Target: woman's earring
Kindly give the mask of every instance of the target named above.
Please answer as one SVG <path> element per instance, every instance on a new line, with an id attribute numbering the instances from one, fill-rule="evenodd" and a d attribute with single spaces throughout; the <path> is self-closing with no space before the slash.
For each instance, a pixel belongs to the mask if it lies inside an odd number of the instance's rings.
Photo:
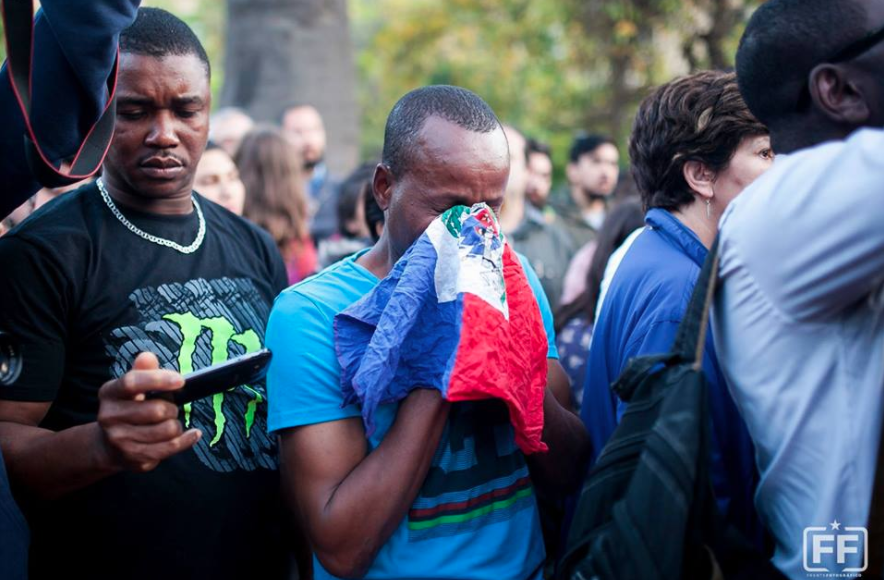
<path id="1" fill-rule="evenodd" d="M 711 219 L 711 200 L 707 199 L 706 202 L 706 215 L 707 219 Z"/>

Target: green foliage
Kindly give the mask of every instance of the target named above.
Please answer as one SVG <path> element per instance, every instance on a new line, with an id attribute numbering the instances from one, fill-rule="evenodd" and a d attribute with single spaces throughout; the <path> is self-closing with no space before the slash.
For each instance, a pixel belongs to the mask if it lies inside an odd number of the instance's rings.
<path id="1" fill-rule="evenodd" d="M 363 115 L 363 150 L 367 156 L 378 151 L 382 142 L 384 120 L 395 101 L 411 88 L 432 83 L 451 83 L 470 88 L 485 98 L 503 120 L 531 135 L 551 143 L 559 173 L 564 166 L 570 141 L 580 131 L 609 133 L 625 146 L 634 110 L 651 87 L 697 68 L 731 66 L 736 42 L 756 0 L 446 0 L 351 0 L 351 18 L 357 47 Z"/>
<path id="2" fill-rule="evenodd" d="M 578 124 L 579 115 L 573 95 L 591 87 L 591 79 L 574 61 L 575 48 L 554 2 L 524 1 L 494 2 L 486 0 L 452 0 L 445 2 L 402 0 L 383 0 L 376 2 L 378 20 L 359 21 L 354 18 L 354 27 L 371 26 L 375 32 L 360 49 L 358 60 L 364 123 L 364 144 L 369 151 L 380 149 L 385 118 L 395 101 L 410 89 L 427 84 L 454 84 L 470 88 L 485 98 L 503 119 L 519 126 L 526 132 L 547 136 Z M 381 21 L 382 15 L 398 15 Z"/>

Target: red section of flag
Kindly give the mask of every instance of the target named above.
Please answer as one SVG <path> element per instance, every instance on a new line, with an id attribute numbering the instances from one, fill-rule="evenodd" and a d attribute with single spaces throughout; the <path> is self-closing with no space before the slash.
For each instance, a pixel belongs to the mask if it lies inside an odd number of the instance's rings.
<path id="1" fill-rule="evenodd" d="M 537 301 L 517 257 L 508 244 L 503 251 L 503 267 L 509 311 L 509 321 L 499 311 L 477 296 L 470 294 L 464 294 L 460 336 L 454 367 L 451 373 L 446 398 L 453 402 L 497 398 L 505 401 L 515 432 L 516 443 L 525 454 L 547 451 L 547 447 L 541 440 L 543 425 L 543 400 L 546 387 L 548 343 Z"/>

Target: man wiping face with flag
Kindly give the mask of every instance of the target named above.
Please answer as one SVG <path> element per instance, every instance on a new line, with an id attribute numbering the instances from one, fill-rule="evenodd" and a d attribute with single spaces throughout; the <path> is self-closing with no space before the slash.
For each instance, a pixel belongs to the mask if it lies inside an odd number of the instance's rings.
<path id="1" fill-rule="evenodd" d="M 517 256 L 501 235 L 495 214 L 484 202 L 469 208 L 457 206 L 439 216 L 396 264 L 388 276 L 368 294 L 336 317 L 335 330 L 345 403 L 360 403 L 368 435 L 374 434 L 374 414 L 379 403 L 399 401 L 415 388 L 437 388 L 445 399 L 452 402 L 498 398 L 507 403 L 517 443 L 525 454 L 547 450 L 540 438 L 543 424 L 542 404 L 546 385 L 548 342 L 537 303 Z"/>
<path id="2" fill-rule="evenodd" d="M 458 87 L 435 86 L 415 90 L 398 101 L 387 121 L 383 159 L 374 176 L 373 193 L 386 218 L 384 234 L 373 248 L 335 265 L 281 294 L 274 308 L 265 340 L 276 355 L 268 376 L 270 427 L 280 438 L 284 494 L 315 550 L 315 577 L 526 579 L 541 577 L 545 557 L 534 486 L 558 497 L 578 487 L 585 470 L 587 439 L 580 420 L 556 403 L 550 388 L 566 386 L 549 331 L 545 361 L 530 346 L 544 338 L 536 317 L 551 325 L 550 309 L 531 268 L 494 237 L 494 215 L 502 204 L 509 171 L 507 140 L 493 111 L 476 95 Z M 360 404 L 349 403 L 341 384 L 347 382 L 336 351 L 334 320 L 361 299 L 379 301 L 360 315 L 369 342 L 384 328 L 398 344 L 395 365 L 381 365 L 387 375 L 401 376 L 402 361 L 427 362 L 427 373 L 414 373 L 400 393 L 395 380 L 377 382 L 386 386 L 371 417 L 373 432 L 365 431 Z M 530 394 L 535 378 L 543 427 L 539 438 L 531 440 L 530 412 L 520 426 L 515 399 L 506 404 L 497 398 L 453 403 L 443 397 L 477 386 L 455 384 L 474 364 L 498 372 L 495 386 L 501 393 Z M 494 279 L 479 292 L 464 292 L 465 276 L 436 274 L 438 264 L 463 264 L 464 260 L 439 260 L 441 247 L 474 249 L 502 269 L 507 296 L 494 297 Z M 395 291 L 410 291 L 421 308 L 409 313 L 414 334 L 396 335 L 382 319 L 390 306 L 409 309 L 408 302 L 399 300 Z M 438 217 L 459 206 L 443 219 L 451 239 L 437 234 L 434 261 L 414 260 L 418 240 Z M 499 360 L 470 358 L 469 340 L 486 345 L 490 338 L 470 335 L 513 326 L 524 315 L 516 330 L 494 334 Z M 419 321 L 424 306 L 448 308 L 453 304 L 462 314 Z M 397 283 L 384 281 L 414 244 Z M 528 367 L 508 367 L 500 362 L 511 356 L 525 357 Z M 358 376 L 364 357 L 354 356 L 353 376 Z M 446 347 L 427 347 L 433 336 L 442 337 Z M 513 425 L 519 426 L 521 447 L 541 452 L 523 455 Z M 445 320 L 457 327 L 454 332 L 439 332 Z M 365 394 L 368 383 L 356 378 L 356 387 Z M 477 325 L 462 315 L 480 313 Z M 525 277 L 512 285 L 507 274 Z M 532 408 L 527 396 L 523 408 Z M 494 311 L 508 315 L 493 318 Z"/>

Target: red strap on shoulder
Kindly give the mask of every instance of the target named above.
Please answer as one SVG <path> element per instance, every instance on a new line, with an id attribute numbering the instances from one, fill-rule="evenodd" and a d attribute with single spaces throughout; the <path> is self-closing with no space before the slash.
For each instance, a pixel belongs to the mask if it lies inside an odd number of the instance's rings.
<path id="1" fill-rule="evenodd" d="M 33 0 L 3 0 L 0 9 L 6 33 L 7 67 L 13 91 L 24 119 L 27 133 L 24 137 L 24 143 L 26 158 L 34 178 L 46 187 L 56 187 L 72 184 L 91 177 L 98 172 L 110 146 L 114 132 L 117 76 L 119 67 L 119 47 L 112 72 L 108 79 L 108 101 L 101 115 L 81 143 L 68 171 L 64 172 L 57 168 L 44 152 L 31 123 L 32 67 L 34 40 Z"/>

